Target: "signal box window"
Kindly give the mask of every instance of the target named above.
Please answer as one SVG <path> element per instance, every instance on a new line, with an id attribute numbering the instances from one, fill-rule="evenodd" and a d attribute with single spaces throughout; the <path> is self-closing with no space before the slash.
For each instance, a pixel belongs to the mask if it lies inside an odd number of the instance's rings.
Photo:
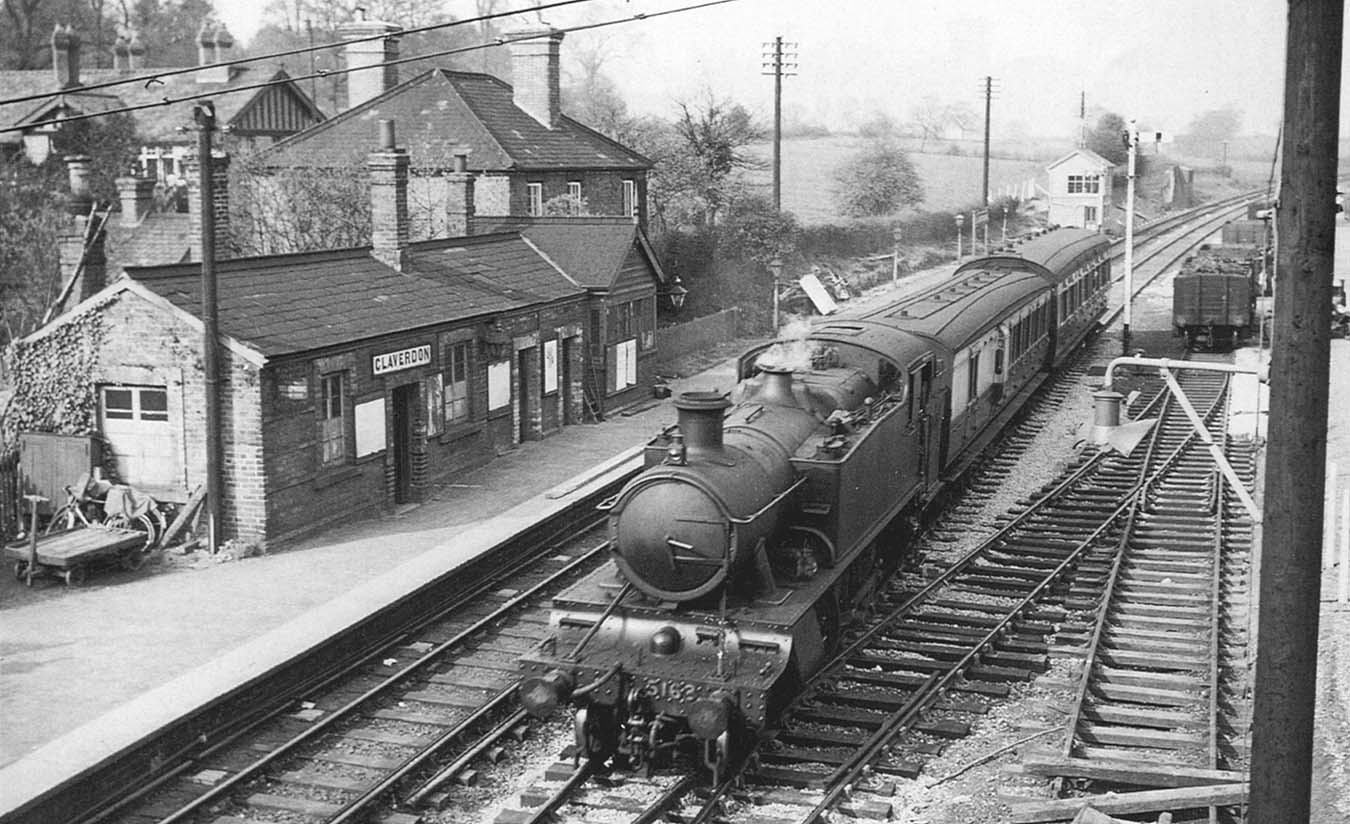
<path id="1" fill-rule="evenodd" d="M 346 459 L 345 432 L 343 409 L 343 386 L 344 382 L 342 373 L 333 373 L 322 376 L 322 404 L 320 426 L 320 437 L 322 449 L 322 465 L 327 466 L 342 464 Z"/>

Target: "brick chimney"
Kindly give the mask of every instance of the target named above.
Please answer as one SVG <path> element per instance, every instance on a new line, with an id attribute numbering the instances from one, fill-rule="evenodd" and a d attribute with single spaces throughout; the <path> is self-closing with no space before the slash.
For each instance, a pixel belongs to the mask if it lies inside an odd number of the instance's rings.
<path id="1" fill-rule="evenodd" d="M 54 29 L 51 40 L 53 65 L 57 87 L 61 89 L 71 88 L 80 86 L 80 36 L 69 26 L 62 26 L 58 24 Z"/>
<path id="2" fill-rule="evenodd" d="M 560 116 L 560 46 L 565 32 L 554 28 L 522 30 L 510 33 L 509 38 L 530 38 L 511 41 L 513 94 L 514 104 L 550 130 L 558 125 Z"/>
<path id="3" fill-rule="evenodd" d="M 223 152 L 212 152 L 212 180 L 213 198 L 211 206 L 214 224 L 216 259 L 223 260 L 229 257 L 229 236 L 230 228 L 228 176 L 230 157 Z M 200 164 L 195 150 L 185 158 L 184 170 L 188 191 L 190 260 L 199 262 L 202 258 L 201 239 L 202 212 L 201 205 Z"/>
<path id="4" fill-rule="evenodd" d="M 447 183 L 447 195 L 446 220 L 448 237 L 458 237 L 471 235 L 475 211 L 474 192 L 474 175 L 467 170 L 467 156 L 463 154 L 455 154 L 453 171 L 446 175 Z"/>
<path id="5" fill-rule="evenodd" d="M 230 59 L 230 50 L 234 43 L 233 38 L 223 24 L 209 19 L 203 23 L 198 35 L 199 66 L 210 67 L 193 73 L 197 83 L 227 83 L 230 78 L 230 67 L 218 64 Z"/>
<path id="6" fill-rule="evenodd" d="M 112 48 L 114 69 L 120 73 L 127 73 L 131 71 L 130 62 L 130 57 L 129 42 L 127 38 L 124 34 L 119 34 L 116 39 Z"/>
<path id="7" fill-rule="evenodd" d="M 146 47 L 140 39 L 138 32 L 133 30 L 131 34 L 128 46 L 129 57 L 128 62 L 128 69 L 134 71 L 143 68 L 144 64 L 144 57 L 146 53 Z"/>
<path id="8" fill-rule="evenodd" d="M 408 203 L 408 184 L 410 160 L 406 149 L 395 145 L 395 121 L 381 119 L 379 123 L 379 148 L 369 154 L 367 162 L 370 184 L 372 231 L 372 256 L 400 272 L 404 271 L 409 261 L 410 227 Z"/>
<path id="9" fill-rule="evenodd" d="M 398 66 L 381 64 L 399 59 L 399 33 L 402 27 L 392 23 L 365 19 L 365 9 L 357 7 L 358 18 L 338 26 L 337 34 L 341 39 L 349 41 L 384 35 L 380 39 L 363 42 L 349 42 L 344 48 L 347 66 L 347 107 L 352 108 L 380 95 L 398 84 Z"/>
<path id="10" fill-rule="evenodd" d="M 133 175 L 116 178 L 115 183 L 118 190 L 121 207 L 120 225 L 128 227 L 138 226 L 146 215 L 152 210 L 154 204 L 155 180 L 150 177 Z"/>

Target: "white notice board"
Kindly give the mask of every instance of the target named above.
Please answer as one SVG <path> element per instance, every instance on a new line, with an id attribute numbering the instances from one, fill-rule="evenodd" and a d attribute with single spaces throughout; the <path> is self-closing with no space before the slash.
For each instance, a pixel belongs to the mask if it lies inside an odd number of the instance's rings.
<path id="1" fill-rule="evenodd" d="M 356 457 L 360 457 L 384 450 L 386 444 L 385 421 L 385 405 L 383 396 L 369 401 L 355 404 L 355 435 Z"/>

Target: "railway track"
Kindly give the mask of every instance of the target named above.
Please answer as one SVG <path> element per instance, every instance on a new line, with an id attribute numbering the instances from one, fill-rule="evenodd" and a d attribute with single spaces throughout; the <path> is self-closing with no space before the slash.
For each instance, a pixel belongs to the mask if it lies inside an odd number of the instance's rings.
<path id="1" fill-rule="evenodd" d="M 836 786 L 868 786 L 884 791 L 887 779 L 842 778 L 865 765 L 877 775 L 910 776 L 1019 681 L 1044 669 L 1052 632 L 1070 616 L 1091 608 L 1110 567 L 1109 550 L 1083 520 L 1115 492 L 1067 491 L 1085 477 L 1071 474 L 1070 486 L 1037 502 L 998 533 L 1018 549 L 994 548 L 999 535 L 921 587 L 913 574 L 896 579 L 879 602 L 895 622 L 855 640 L 804 702 L 789 726 L 775 732 L 759 756 L 749 795 L 733 784 L 700 792 L 688 774 L 662 774 L 642 779 L 577 773 L 566 759 L 548 770 L 549 779 L 504 813 L 502 821 L 532 821 L 561 809 L 606 810 L 613 820 L 655 821 L 675 809 L 684 820 L 710 820 L 739 801 L 784 802 L 790 810 Z M 521 734 L 523 719 L 512 694 L 516 654 L 545 635 L 547 622 L 541 607 L 558 583 L 500 577 L 477 588 L 478 597 L 503 608 L 502 614 L 477 606 L 448 614 L 421 635 L 402 637 L 392 649 L 361 648 L 325 663 L 323 676 L 287 688 L 269 712 L 211 735 L 213 745 L 161 770 L 114 809 L 83 817 L 82 821 L 296 821 L 346 821 L 377 812 L 440 806 L 451 783 L 467 781 L 477 763 L 497 755 Z M 967 491 L 976 498 L 996 490 L 1016 469 L 1017 457 L 1037 427 L 1034 408 L 1025 427 L 1005 437 L 1002 447 L 975 471 Z M 1200 225 L 1158 244 L 1156 271 L 1135 280 L 1139 290 L 1171 264 L 1163 258 L 1193 246 L 1197 232 L 1209 233 L 1223 216 L 1199 218 Z M 1080 387 L 1084 367 L 1075 367 L 1048 387 L 1050 409 Z M 849 755 L 874 749 L 872 738 L 896 731 L 879 755 Z M 1018 526 L 1053 536 L 1018 544 Z M 1096 477 L 1100 456 L 1077 464 L 1075 471 Z M 550 549 L 545 566 L 556 572 L 571 564 Z M 884 803 L 876 798 L 862 805 L 839 798 L 857 814 Z M 959 500 L 949 513 L 958 520 L 976 504 Z M 1009 598 L 1022 603 L 1007 617 L 994 617 Z M 1049 517 L 1057 497 L 1066 495 L 1065 511 Z M 384 634 L 406 636 L 406 628 Z"/>
<path id="2" fill-rule="evenodd" d="M 547 635 L 547 606 L 553 594 L 603 561 L 606 544 L 598 538 L 600 522 L 591 505 L 585 517 L 568 523 L 564 531 L 540 530 L 526 548 L 515 548 L 416 627 L 400 626 L 362 655 L 340 663 L 323 678 L 220 737 L 220 742 L 177 764 L 127 798 L 84 820 L 121 822 L 270 821 L 365 821 L 374 813 L 389 813 L 393 806 L 418 806 L 432 802 L 445 784 L 471 776 L 472 764 L 513 743 L 525 720 L 514 696 L 517 654 Z M 381 819 L 397 823 L 398 815 Z"/>
<path id="3" fill-rule="evenodd" d="M 1063 745 L 1052 753 L 1023 758 L 1024 771 L 1055 778 L 1055 794 L 1064 793 L 1070 784 L 1075 795 L 1173 788 L 1176 792 L 1156 796 L 1157 811 L 1198 806 L 1219 820 L 1235 820 L 1237 811 L 1219 802 L 1242 797 L 1246 763 L 1245 723 L 1250 710 L 1245 692 L 1246 626 L 1244 602 L 1253 524 L 1203 446 L 1184 426 L 1163 428 L 1153 446 L 1173 467 L 1145 490 L 1108 582 L 1104 606 L 1098 613 Z M 1199 405 L 1209 403 L 1205 421 L 1212 437 L 1222 444 L 1226 421 L 1223 388 L 1227 381 L 1215 373 L 1184 374 L 1187 394 Z M 1077 802 L 1030 804 L 1014 809 L 1015 821 L 1055 821 Z M 1230 444 L 1227 452 L 1244 484 L 1254 477 L 1254 454 L 1249 444 Z"/>

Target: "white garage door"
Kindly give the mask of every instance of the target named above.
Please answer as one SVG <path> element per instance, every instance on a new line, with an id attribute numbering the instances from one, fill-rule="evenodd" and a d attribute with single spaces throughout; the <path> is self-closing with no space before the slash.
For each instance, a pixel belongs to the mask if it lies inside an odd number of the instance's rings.
<path id="1" fill-rule="evenodd" d="M 118 474 L 123 482 L 150 492 L 176 491 L 183 485 L 181 466 L 169 419 L 166 388 L 162 386 L 140 386 L 110 385 L 101 387 L 100 422 L 102 431 L 115 458 Z"/>

